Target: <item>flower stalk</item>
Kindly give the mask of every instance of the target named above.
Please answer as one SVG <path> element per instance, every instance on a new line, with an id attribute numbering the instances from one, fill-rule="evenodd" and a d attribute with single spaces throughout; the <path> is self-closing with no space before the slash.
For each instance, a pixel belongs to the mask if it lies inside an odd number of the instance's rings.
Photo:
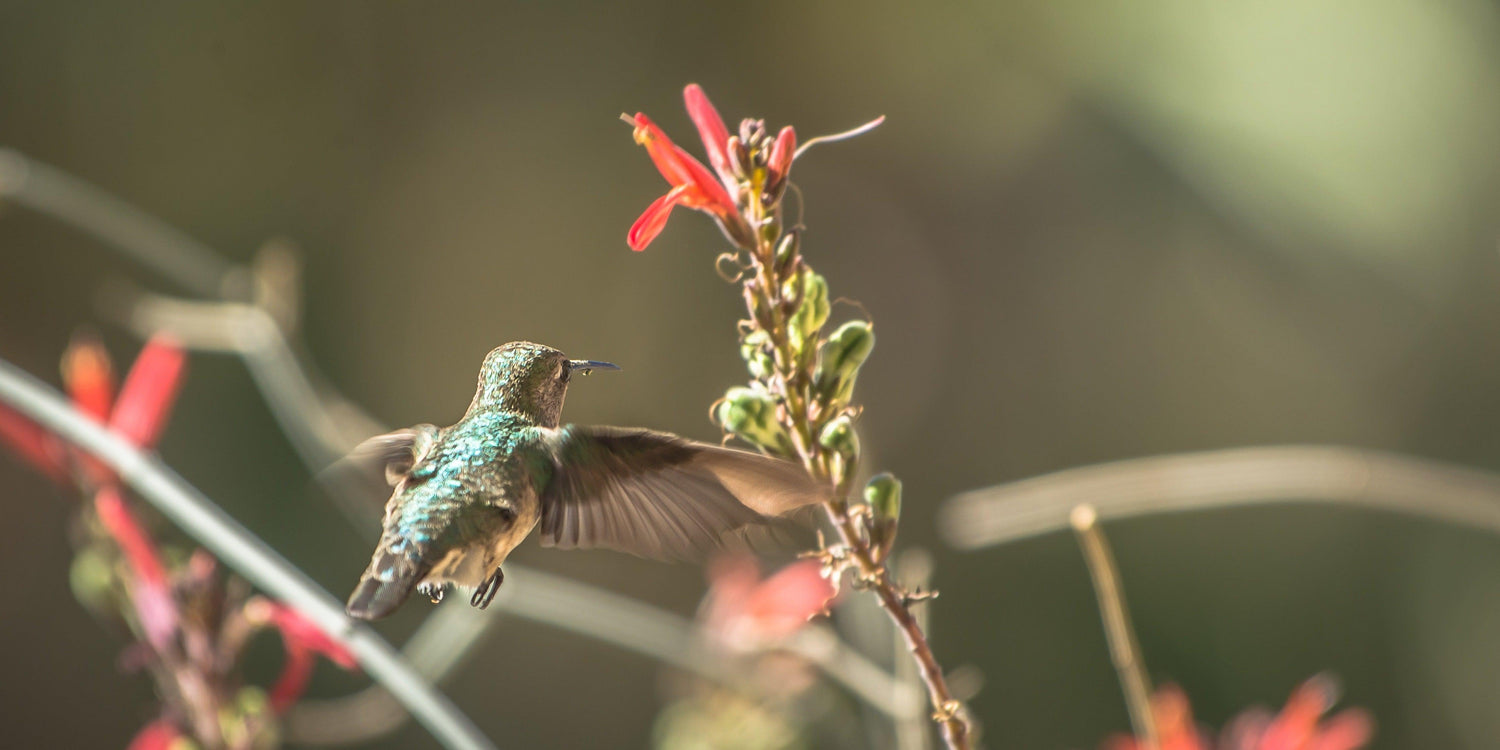
<path id="1" fill-rule="evenodd" d="M 627 238 L 633 250 L 642 250 L 666 225 L 661 204 L 682 205 L 711 215 L 735 249 L 724 257 L 736 262 L 748 317 L 739 323 L 741 349 L 751 376 L 750 386 L 732 388 L 714 412 L 721 428 L 766 452 L 800 461 L 813 476 L 828 483 L 830 494 L 822 508 L 837 540 L 807 555 L 821 561 L 824 574 L 836 586 L 848 572 L 853 587 L 873 593 L 900 632 L 926 686 L 936 721 L 949 748 L 969 748 L 971 735 L 962 704 L 954 696 L 911 606 L 933 595 L 905 590 L 885 565 L 899 520 L 899 483 L 885 474 L 868 494 L 875 502 L 852 501 L 861 455 L 853 424 L 861 412 L 852 399 L 858 373 L 874 345 L 873 327 L 866 321 L 852 321 L 825 335 L 830 309 L 827 282 L 802 258 L 800 230 L 784 227 L 782 205 L 794 161 L 816 138 L 797 148 L 796 132 L 788 126 L 773 135 L 760 120 L 746 119 L 733 136 L 698 85 L 689 85 L 683 96 L 717 175 L 674 144 L 643 113 L 627 119 L 672 189 L 639 219 Z"/>

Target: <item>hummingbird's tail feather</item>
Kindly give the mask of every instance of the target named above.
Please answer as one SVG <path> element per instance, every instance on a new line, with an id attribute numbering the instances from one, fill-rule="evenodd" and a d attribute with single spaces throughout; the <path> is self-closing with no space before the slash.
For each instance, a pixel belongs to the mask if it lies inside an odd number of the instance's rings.
<path id="1" fill-rule="evenodd" d="M 347 614 L 358 619 L 371 620 L 383 618 L 390 614 L 406 600 L 426 572 L 406 556 L 384 552 L 377 555 L 349 598 L 346 608 Z"/>

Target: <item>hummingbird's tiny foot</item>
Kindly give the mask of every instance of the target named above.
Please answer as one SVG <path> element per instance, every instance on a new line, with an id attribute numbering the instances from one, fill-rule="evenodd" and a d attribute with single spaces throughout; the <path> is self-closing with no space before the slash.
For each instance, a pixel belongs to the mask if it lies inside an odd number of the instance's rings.
<path id="1" fill-rule="evenodd" d="M 418 586 L 418 592 L 428 597 L 433 604 L 437 604 L 442 601 L 447 588 L 442 585 L 434 583 L 425 583 Z"/>
<path id="2" fill-rule="evenodd" d="M 482 610 L 487 608 L 497 593 L 504 579 L 503 572 L 498 566 L 492 575 L 479 585 L 471 596 L 471 606 Z"/>

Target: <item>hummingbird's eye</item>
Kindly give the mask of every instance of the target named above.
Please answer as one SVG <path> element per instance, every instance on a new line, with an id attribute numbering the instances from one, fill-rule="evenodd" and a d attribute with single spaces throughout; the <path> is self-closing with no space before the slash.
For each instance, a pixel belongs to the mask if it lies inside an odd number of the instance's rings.
<path id="1" fill-rule="evenodd" d="M 571 373 L 571 369 L 567 363 L 563 363 L 559 368 L 558 380 L 563 383 L 569 382 Z"/>

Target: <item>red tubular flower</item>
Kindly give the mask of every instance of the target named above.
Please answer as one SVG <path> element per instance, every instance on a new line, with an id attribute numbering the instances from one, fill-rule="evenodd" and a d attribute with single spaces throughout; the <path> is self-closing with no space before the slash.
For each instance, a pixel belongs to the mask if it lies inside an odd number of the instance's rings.
<path id="1" fill-rule="evenodd" d="M 822 577 L 820 562 L 807 560 L 791 564 L 764 580 L 754 559 L 748 556 L 733 556 L 718 560 L 708 571 L 711 583 L 704 621 L 709 632 L 729 646 L 748 650 L 784 639 L 803 627 L 811 618 L 825 611 L 836 592 L 828 581 Z"/>
<path id="2" fill-rule="evenodd" d="M 767 184 L 775 184 L 785 180 L 789 171 L 797 149 L 797 142 L 795 130 L 792 126 L 784 126 L 779 133 L 773 144 L 767 163 Z"/>
<path id="3" fill-rule="evenodd" d="M 68 479 L 63 447 L 57 439 L 28 418 L 8 406 L 0 404 L 0 438 L 22 459 L 55 481 L 66 483 Z"/>
<path id="4" fill-rule="evenodd" d="M 273 710 L 280 714 L 290 708 L 304 693 L 319 653 L 347 671 L 359 667 L 352 653 L 340 643 L 334 640 L 294 609 L 284 604 L 261 598 L 257 598 L 246 605 L 246 614 L 250 619 L 276 627 L 282 636 L 286 660 L 281 674 L 270 692 L 270 700 Z"/>
<path id="5" fill-rule="evenodd" d="M 64 354 L 61 367 L 64 384 L 76 407 L 101 423 L 107 421 L 115 396 L 115 378 L 112 364 L 107 352 L 97 337 L 90 334 L 75 335 Z"/>
<path id="6" fill-rule="evenodd" d="M 154 447 L 169 416 L 181 384 L 186 358 L 181 346 L 170 336 L 159 334 L 150 339 L 139 354 L 124 383 L 109 420 L 110 427 L 134 444 L 147 449 Z"/>
<path id="7" fill-rule="evenodd" d="M 116 485 L 106 484 L 95 493 L 95 509 L 101 523 L 122 551 L 132 574 L 129 584 L 131 598 L 148 641 L 159 651 L 168 647 L 177 626 L 177 609 L 171 595 L 170 586 L 160 552 L 154 541 L 141 526 Z"/>
<path id="8" fill-rule="evenodd" d="M 1357 709 L 1348 709 L 1325 720 L 1324 715 L 1337 700 L 1337 686 L 1329 676 L 1319 675 L 1310 679 L 1296 689 L 1279 715 L 1273 717 L 1264 709 L 1251 709 L 1232 720 L 1217 745 L 1217 750 L 1358 750 L 1369 742 L 1373 734 L 1373 722 L 1367 712 Z M 1215 746 L 1204 737 L 1195 725 L 1186 695 L 1176 685 L 1165 685 L 1151 697 L 1161 750 L 1214 750 Z M 1105 742 L 1104 750 L 1144 750 L 1145 744 L 1136 738 L 1118 735 Z"/>
<path id="9" fill-rule="evenodd" d="M 76 336 L 63 356 L 61 368 L 66 389 L 79 410 L 108 425 L 133 443 L 144 448 L 154 447 L 166 422 L 180 387 L 185 368 L 185 354 L 175 340 L 165 335 L 159 335 L 146 342 L 116 399 L 114 385 L 114 371 L 107 354 L 96 338 L 88 336 Z M 0 438 L 25 460 L 55 480 L 67 481 L 69 470 L 69 449 L 37 424 L 10 407 L 0 404 Z M 95 459 L 87 457 L 82 460 L 84 470 L 94 485 L 113 482 L 113 474 Z"/>
<path id="10" fill-rule="evenodd" d="M 726 186 L 734 186 L 737 181 L 730 163 L 730 156 L 727 149 L 729 134 L 725 123 L 700 86 L 694 83 L 684 88 L 684 99 L 687 112 L 694 123 L 704 144 L 710 163 Z"/>
<path id="11" fill-rule="evenodd" d="M 1258 732 L 1251 728 L 1233 741 L 1237 747 L 1228 750 L 1354 750 L 1368 743 L 1373 733 L 1373 722 L 1365 711 L 1348 709 L 1323 722 L 1322 716 L 1332 708 L 1338 697 L 1338 686 L 1329 675 L 1317 675 L 1300 685 L 1293 693 L 1280 713 Z"/>
<path id="12" fill-rule="evenodd" d="M 712 215 L 730 237 L 744 237 L 748 235 L 736 204 L 726 189 L 703 164 L 672 142 L 658 126 L 642 113 L 637 113 L 633 119 L 635 140 L 645 147 L 660 172 L 672 187 L 668 193 L 651 204 L 632 226 L 626 239 L 633 250 L 641 251 L 660 233 L 674 207 L 680 205 Z"/>

